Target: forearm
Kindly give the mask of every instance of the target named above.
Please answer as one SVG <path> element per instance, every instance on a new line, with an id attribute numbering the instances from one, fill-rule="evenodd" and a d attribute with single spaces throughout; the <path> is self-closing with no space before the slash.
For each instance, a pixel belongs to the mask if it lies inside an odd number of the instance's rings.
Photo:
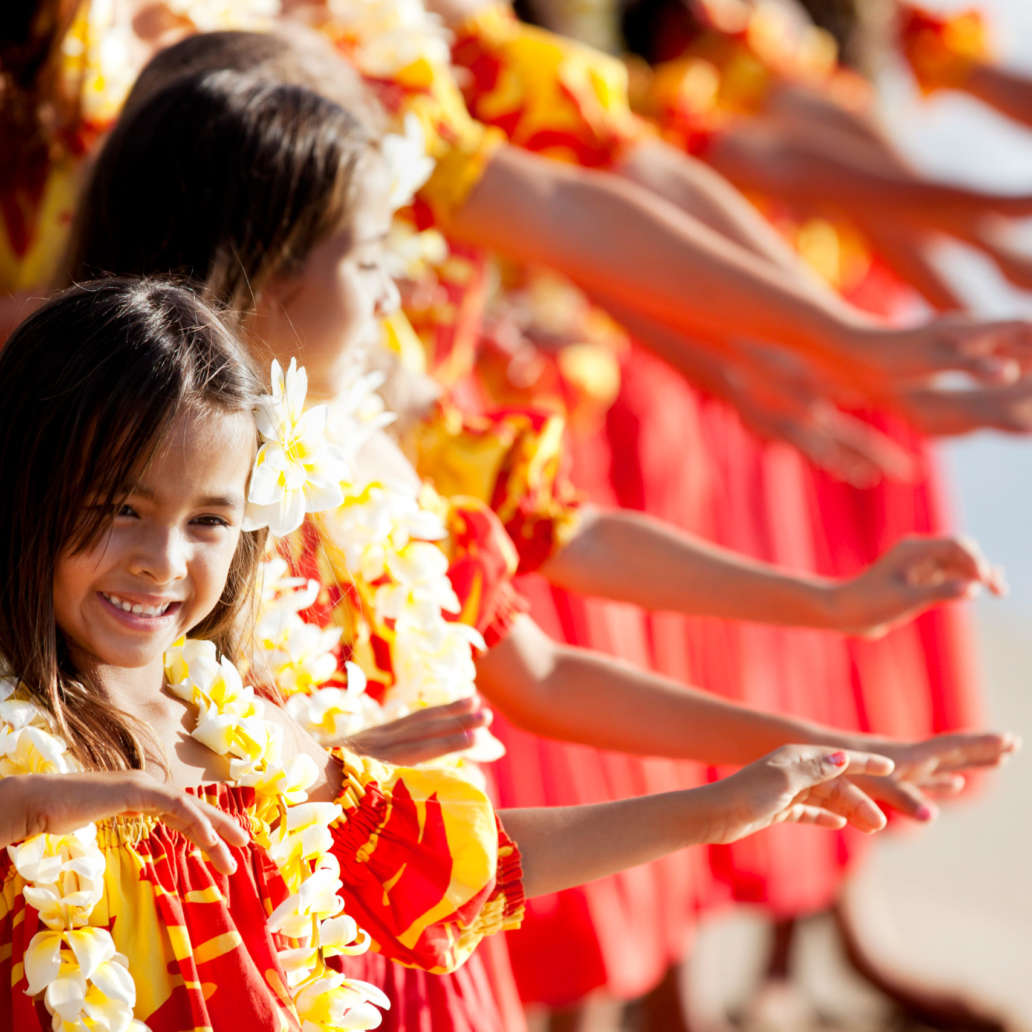
<path id="1" fill-rule="evenodd" d="M 483 695 L 512 722 L 537 735 L 635 754 L 697 760 L 709 764 L 745 764 L 788 742 L 817 743 L 849 748 L 854 739 L 801 720 L 756 711 L 588 650 L 556 644 L 523 616 L 507 637 L 478 659 L 477 685 Z"/>
<path id="2" fill-rule="evenodd" d="M 1032 126 L 1032 79 L 1026 76 L 992 64 L 976 64 L 969 73 L 963 87 L 964 91 L 977 98 L 1006 116 L 1025 125 Z"/>
<path id="3" fill-rule="evenodd" d="M 603 303 L 610 299 L 686 334 L 763 338 L 840 364 L 854 341 L 851 333 L 877 324 L 830 294 L 820 295 L 663 200 L 612 176 L 573 169 L 504 148 L 491 161 L 484 176 L 456 216 L 450 229 L 465 240 L 503 252 L 526 263 L 551 265 L 577 281 Z M 862 364 L 864 354 L 849 352 L 846 359 Z"/>
<path id="4" fill-rule="evenodd" d="M 851 144 L 836 135 L 833 147 L 824 139 L 810 139 L 797 135 L 786 138 L 767 129 L 747 126 L 719 138 L 710 155 L 715 167 L 740 186 L 772 192 L 808 209 L 816 196 L 824 206 L 836 209 L 864 225 L 869 211 L 877 211 L 882 218 L 888 215 L 929 228 L 947 228 L 958 218 L 964 220 L 992 213 L 1020 216 L 1032 210 L 1029 195 L 1009 196 L 931 180 L 899 163 L 876 159 L 867 148 Z"/>
<path id="5" fill-rule="evenodd" d="M 714 788 L 705 787 L 592 805 L 504 810 L 499 813 L 504 827 L 520 848 L 524 889 L 528 897 L 560 891 L 655 859 L 688 845 L 705 843 L 713 822 Z"/>
<path id="6" fill-rule="evenodd" d="M 745 620 L 793 626 L 826 627 L 833 623 L 834 582 L 821 577 L 790 573 L 723 548 L 641 514 L 619 510 L 587 510 L 573 538 L 541 569 L 551 582 L 572 591 L 619 600 L 653 610 L 668 610 L 735 620 Z"/>
<path id="7" fill-rule="evenodd" d="M 630 149 L 616 172 L 620 175 L 654 193 L 740 247 L 782 269 L 786 274 L 798 276 L 806 284 L 819 291 L 822 287 L 803 265 L 782 238 L 748 201 L 729 182 L 708 166 L 659 141 L 647 140 Z"/>

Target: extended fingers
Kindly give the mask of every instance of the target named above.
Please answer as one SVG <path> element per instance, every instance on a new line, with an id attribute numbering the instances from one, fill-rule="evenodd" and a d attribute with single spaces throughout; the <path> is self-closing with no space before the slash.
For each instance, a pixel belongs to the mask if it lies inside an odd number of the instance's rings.
<path id="1" fill-rule="evenodd" d="M 808 804 L 816 803 L 826 810 L 840 816 L 852 826 L 866 833 L 874 832 L 882 829 L 886 823 L 884 815 L 875 802 L 857 785 L 845 778 L 840 778 L 833 781 L 823 783 L 809 790 L 803 797 Z"/>
<path id="2" fill-rule="evenodd" d="M 1032 357 L 1032 324 L 1019 319 L 978 322 L 968 322 L 955 328 L 950 345 L 957 359 L 957 367 L 968 372 L 977 379 L 994 383 L 1012 383 L 1020 377 L 1022 363 Z"/>
<path id="3" fill-rule="evenodd" d="M 777 822 L 809 824 L 832 830 L 837 830 L 845 827 L 847 822 L 845 818 L 839 814 L 834 813 L 819 806 L 807 804 L 794 804 L 781 813 Z"/>
<path id="4" fill-rule="evenodd" d="M 156 799 L 153 805 L 147 808 L 152 812 L 156 812 L 167 825 L 177 830 L 202 850 L 219 872 L 228 875 L 236 871 L 236 863 L 226 842 L 240 847 L 247 842 L 246 833 L 226 815 L 201 800 L 192 799 L 184 793 L 165 790 L 164 799 Z"/>
<path id="5" fill-rule="evenodd" d="M 999 586 L 1001 574 L 988 560 L 974 541 L 961 537 L 911 537 L 900 542 L 893 550 L 897 560 L 903 565 L 905 577 L 910 585 L 938 581 L 949 577 L 963 578 L 983 583 L 992 588 Z"/>
<path id="6" fill-rule="evenodd" d="M 873 753 L 850 750 L 834 750 L 819 746 L 788 745 L 777 750 L 767 758 L 772 765 L 784 768 L 792 788 L 797 793 L 818 784 L 832 780 L 844 774 L 863 774 L 886 775 L 892 772 L 895 764 L 888 757 Z"/>
<path id="7" fill-rule="evenodd" d="M 1020 739 L 1010 733 L 989 733 L 976 734 L 958 733 L 937 736 L 919 744 L 915 749 L 917 761 L 933 765 L 935 773 L 954 773 L 972 769 L 997 767 L 1020 748 Z"/>

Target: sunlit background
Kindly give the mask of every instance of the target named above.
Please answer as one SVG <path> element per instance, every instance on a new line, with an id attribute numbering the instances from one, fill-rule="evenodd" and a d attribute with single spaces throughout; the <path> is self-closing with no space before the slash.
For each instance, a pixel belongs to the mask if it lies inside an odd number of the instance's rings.
<path id="1" fill-rule="evenodd" d="M 883 841 L 862 875 L 862 889 L 871 906 L 867 939 L 878 944 L 891 965 L 990 1001 L 1020 1028 L 1032 1028 L 1032 591 L 1032 440 L 1008 440 L 995 435 L 982 435 L 943 447 L 962 527 L 981 542 L 990 556 L 1006 566 L 1013 591 L 1005 601 L 985 599 L 976 604 L 986 696 L 994 725 L 1015 730 L 1026 739 L 1026 753 L 1011 763 L 977 802 L 945 814 L 933 829 Z M 922 101 L 901 69 L 886 69 L 879 83 L 882 113 L 902 148 L 919 166 L 942 175 L 1004 190 L 1032 190 L 1032 131 L 1021 130 L 973 100 L 950 94 Z M 720 920 L 704 931 L 691 980 L 691 995 L 704 1015 L 744 997 L 757 971 L 742 960 L 751 956 L 760 964 L 759 924 L 744 916 Z M 877 1029 L 877 1004 L 842 972 L 827 928 L 809 928 L 803 943 L 806 992 L 832 1013 L 869 1016 Z M 997 315 L 1032 314 L 1032 295 L 1021 295 L 1002 281 L 979 255 L 952 246 L 942 252 L 943 267 L 976 311 Z M 1032 72 L 1032 0 L 924 0 L 928 6 L 951 11 L 976 3 L 991 20 L 997 49 L 1004 63 Z M 1032 252 L 1032 224 L 1019 236 Z"/>

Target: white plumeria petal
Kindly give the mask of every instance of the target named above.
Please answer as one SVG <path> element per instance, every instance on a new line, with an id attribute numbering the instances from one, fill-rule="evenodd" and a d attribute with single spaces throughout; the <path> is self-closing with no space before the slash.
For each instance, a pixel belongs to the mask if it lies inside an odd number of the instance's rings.
<path id="1" fill-rule="evenodd" d="M 28 986 L 26 992 L 33 996 L 43 991 L 45 987 L 57 977 L 61 966 L 62 932 L 47 930 L 36 932 L 25 951 L 23 959 Z"/>
<path id="2" fill-rule="evenodd" d="M 68 931 L 64 937 L 75 957 L 83 976 L 88 979 L 93 979 L 94 974 L 101 965 L 109 961 L 117 952 L 112 937 L 106 929 L 87 927 Z"/>

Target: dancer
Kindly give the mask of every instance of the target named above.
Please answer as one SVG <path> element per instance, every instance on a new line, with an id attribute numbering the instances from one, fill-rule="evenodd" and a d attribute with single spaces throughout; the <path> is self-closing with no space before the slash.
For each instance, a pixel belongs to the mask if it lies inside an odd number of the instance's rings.
<path id="1" fill-rule="evenodd" d="M 0 359 L 7 408 L 0 462 L 16 503 L 5 508 L 2 615 L 5 658 L 3 820 L 4 937 L 11 945 L 1 1004 L 9 1027 L 41 1030 L 48 1011 L 56 1028 L 101 1019 L 118 1029 L 140 1019 L 156 1030 L 245 1020 L 285 1026 L 374 1028 L 383 995 L 334 971 L 329 958 L 364 949 L 363 924 L 373 924 L 386 951 L 380 903 L 389 876 L 397 916 L 424 914 L 418 944 L 396 926 L 395 955 L 458 963 L 481 933 L 518 919 L 522 889 L 543 892 L 696 842 L 732 838 L 776 820 L 806 821 L 826 827 L 874 821 L 877 808 L 842 773 L 887 775 L 893 764 L 882 756 L 803 746 L 783 749 L 719 786 L 598 807 L 502 814 L 521 846 L 498 829 L 485 797 L 447 772 L 390 769 L 339 750 L 327 754 L 271 699 L 263 703 L 231 665 L 250 645 L 238 622 L 252 592 L 261 544 L 255 498 L 257 384 L 231 335 L 193 295 L 162 283 L 118 280 L 77 287 L 45 305 L 12 335 Z M 435 845 L 396 815 L 410 805 L 441 820 L 448 833 Z M 447 897 L 426 895 L 443 870 L 449 871 Z M 37 577 L 25 592 L 28 556 Z"/>
<path id="2" fill-rule="evenodd" d="M 313 393 L 343 400 L 340 376 L 349 349 L 368 334 L 390 300 L 378 249 L 390 210 L 381 193 L 391 181 L 370 138 L 335 105 L 303 90 L 222 74 L 184 77 L 130 110 L 101 157 L 85 202 L 74 253 L 76 274 L 101 267 L 119 271 L 171 270 L 198 280 L 232 309 L 256 348 L 270 347 L 284 363 L 293 351 L 307 357 Z M 661 722 L 670 723 L 674 706 L 685 718 L 670 743 L 673 755 L 693 755 L 692 749 L 722 748 L 727 735 L 691 732 L 705 712 L 732 714 L 729 708 L 653 680 L 572 649 L 563 654 L 563 668 L 543 672 L 524 649 L 522 664 L 503 663 L 490 694 L 526 716 L 534 704 L 538 730 L 645 752 L 657 752 L 653 729 L 635 716 L 651 698 Z M 365 674 L 389 690 L 399 670 L 409 668 L 402 653 L 385 665 L 384 652 L 359 646 L 373 639 L 355 630 L 354 604 L 338 582 L 348 574 L 356 584 L 356 564 L 332 558 L 349 552 L 334 544 L 334 527 L 315 528 L 331 559 L 312 565 L 337 608 L 331 615 L 349 629 L 345 644 L 359 661 L 372 662 Z M 157 183 L 170 176 L 161 210 L 130 200 L 144 182 Z M 154 131 L 160 125 L 172 129 L 162 112 L 194 110 L 189 138 Z M 378 477 L 415 478 L 386 447 L 376 453 Z M 1003 740 L 972 738 L 967 744 L 999 751 Z M 241 180 L 239 154 L 255 154 L 245 165 L 258 178 Z M 454 559 L 464 554 L 463 542 L 454 537 L 448 547 Z M 398 638 L 389 631 L 375 634 L 388 649 Z M 576 685 L 559 675 L 580 671 Z M 225 206 L 226 196 L 239 199 L 235 210 Z M 216 185 L 232 178 L 233 191 Z M 939 750 L 947 743 L 935 743 L 921 748 Z"/>

